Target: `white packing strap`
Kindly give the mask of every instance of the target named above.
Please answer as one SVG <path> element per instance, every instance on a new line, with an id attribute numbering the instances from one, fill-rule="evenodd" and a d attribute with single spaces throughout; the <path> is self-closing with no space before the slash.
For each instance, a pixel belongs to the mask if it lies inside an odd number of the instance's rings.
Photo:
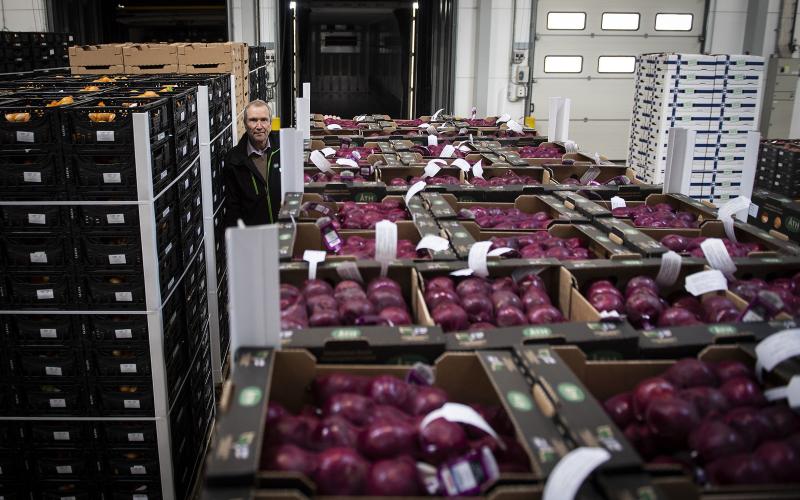
<path id="1" fill-rule="evenodd" d="M 471 112 L 471 119 L 476 119 L 477 114 L 477 110 L 475 106 L 473 106 Z"/>
<path id="2" fill-rule="evenodd" d="M 351 159 L 344 158 L 340 158 L 336 160 L 336 164 L 341 165 L 343 165 L 351 167 L 358 168 L 359 166 L 357 162 Z"/>
<path id="3" fill-rule="evenodd" d="M 439 156 L 441 158 L 451 158 L 455 151 L 455 147 L 453 145 L 447 144 L 449 145 L 445 145 L 441 152 Z"/>
<path id="4" fill-rule="evenodd" d="M 453 271 L 449 274 L 452 276 L 461 277 L 470 276 L 473 274 L 473 270 L 469 268 L 464 268 L 454 271 Z"/>
<path id="5" fill-rule="evenodd" d="M 472 173 L 474 177 L 483 179 L 483 175 L 482 160 L 478 160 L 472 167 Z"/>
<path id="6" fill-rule="evenodd" d="M 510 248 L 506 247 L 501 247 L 492 250 L 488 252 L 487 256 L 492 257 L 502 256 L 503 255 L 510 252 L 513 252 L 514 250 Z"/>
<path id="7" fill-rule="evenodd" d="M 358 151 L 354 151 L 353 150 L 352 155 L 356 160 L 360 160 L 361 159 L 361 155 Z"/>
<path id="8" fill-rule="evenodd" d="M 509 120 L 507 123 L 508 128 L 514 132 L 517 133 L 522 133 L 523 131 L 523 127 L 519 123 L 514 120 Z"/>
<path id="9" fill-rule="evenodd" d="M 786 399 L 789 407 L 796 410 L 800 408 L 800 375 L 795 375 L 790 380 L 789 384 L 786 386 L 778 387 L 765 391 L 764 394 L 767 400 L 771 402 L 779 400 Z"/>
<path id="10" fill-rule="evenodd" d="M 404 198 L 405 202 L 407 206 L 413 196 L 425 189 L 426 185 L 425 181 L 421 180 L 410 187 L 407 192 Z"/>
<path id="11" fill-rule="evenodd" d="M 456 167 L 460 169 L 465 172 L 469 172 L 472 168 L 470 164 L 465 159 L 461 158 L 456 158 L 451 164 L 451 166 Z"/>
<path id="12" fill-rule="evenodd" d="M 469 143 L 473 144 L 472 143 L 474 142 L 473 137 L 473 136 L 471 133 L 469 136 Z"/>
<path id="13" fill-rule="evenodd" d="M 462 152 L 467 153 L 465 152 L 469 152 L 472 150 L 467 146 L 463 145 L 459 145 L 457 149 Z"/>
<path id="14" fill-rule="evenodd" d="M 397 227 L 396 223 L 386 220 L 382 220 L 376 224 L 375 260 L 381 263 L 381 276 L 386 276 L 388 272 L 388 267 L 390 263 L 396 259 L 397 247 Z"/>
<path id="15" fill-rule="evenodd" d="M 356 116 L 354 119 L 355 122 L 360 122 L 365 120 L 366 118 L 366 116 L 364 115 L 358 115 L 360 116 Z"/>
<path id="16" fill-rule="evenodd" d="M 727 236 L 731 241 L 735 242 L 737 241 L 734 229 L 734 223 L 733 216 L 735 216 L 741 212 L 744 212 L 745 222 L 747 215 L 745 211 L 750 207 L 751 201 L 748 197 L 740 196 L 727 202 L 718 209 L 718 217 L 722 222 Z"/>
<path id="17" fill-rule="evenodd" d="M 571 451 L 558 462 L 547 479 L 541 500 L 573 500 L 581 486 L 584 482 L 595 469 L 610 459 L 611 455 L 606 449 L 598 447 L 581 447 Z"/>
<path id="18" fill-rule="evenodd" d="M 330 147 L 326 147 L 322 149 L 321 152 L 323 155 L 323 156 L 327 157 L 332 155 L 335 154 L 336 150 Z"/>
<path id="19" fill-rule="evenodd" d="M 329 130 L 341 130 L 342 128 L 340 125 L 336 124 L 331 124 L 326 127 Z"/>
<path id="20" fill-rule="evenodd" d="M 609 310 L 611 311 L 599 311 L 599 315 L 601 319 L 619 319 L 621 318 L 620 313 L 614 310 Z"/>
<path id="21" fill-rule="evenodd" d="M 711 292 L 727 290 L 727 280 L 720 270 L 713 270 L 703 271 L 686 276 L 685 281 L 685 289 L 694 296 L 698 296 Z"/>
<path id="22" fill-rule="evenodd" d="M 511 118 L 512 117 L 508 114 L 503 114 L 497 119 L 496 123 L 499 127 L 499 124 L 506 122 L 508 122 Z"/>
<path id="23" fill-rule="evenodd" d="M 772 334 L 758 344 L 755 349 L 757 358 L 756 367 L 756 374 L 760 381 L 762 377 L 762 370 L 769 372 L 771 371 L 782 362 L 793 357 L 800 355 L 800 329 L 794 328 L 785 330 Z"/>
<path id="24" fill-rule="evenodd" d="M 438 137 L 435 135 L 428 135 L 427 138 L 427 145 L 430 146 L 438 146 Z"/>
<path id="25" fill-rule="evenodd" d="M 344 280 L 352 280 L 361 283 L 365 282 L 364 281 L 362 276 L 355 261 L 343 261 L 338 263 L 336 267 L 337 274 Z"/>
<path id="26" fill-rule="evenodd" d="M 622 198 L 618 196 L 613 196 L 610 200 L 612 210 L 616 208 L 622 208 L 626 207 L 626 201 Z"/>
<path id="27" fill-rule="evenodd" d="M 448 402 L 441 407 L 427 414 L 420 423 L 419 427 L 420 431 L 436 419 L 442 418 L 449 421 L 473 426 L 483 431 L 491 436 L 504 448 L 503 442 L 495 431 L 481 415 L 471 407 L 465 404 Z"/>
<path id="28" fill-rule="evenodd" d="M 449 242 L 447 239 L 437 235 L 429 234 L 421 238 L 419 242 L 416 246 L 416 250 L 426 249 L 431 250 L 435 252 L 443 251 L 449 249 Z"/>
<path id="29" fill-rule="evenodd" d="M 490 241 L 475 242 L 470 249 L 468 256 L 468 267 L 472 270 L 474 274 L 480 277 L 488 277 L 489 273 L 487 259 L 489 250 L 493 243 Z"/>
<path id="30" fill-rule="evenodd" d="M 327 173 L 332 173 L 331 163 L 326 159 L 320 151 L 315 150 L 310 153 L 310 159 L 315 166 L 321 171 Z"/>
<path id="31" fill-rule="evenodd" d="M 435 112 L 431 117 L 431 121 L 433 121 L 437 120 L 440 115 L 444 110 L 444 108 L 441 108 Z"/>
<path id="32" fill-rule="evenodd" d="M 308 272 L 308 279 L 311 280 L 316 279 L 316 273 L 318 264 L 325 261 L 326 256 L 326 252 L 317 250 L 305 250 L 303 256 L 304 261 L 308 262 L 309 267 Z"/>
<path id="33" fill-rule="evenodd" d="M 730 256 L 722 240 L 715 238 L 709 238 L 702 242 L 700 246 L 711 267 L 720 271 L 727 276 L 732 276 L 736 272 L 737 268 Z"/>
<path id="34" fill-rule="evenodd" d="M 445 160 L 437 159 L 431 159 L 424 168 L 424 172 L 421 178 L 424 179 L 428 177 L 434 177 L 441 169 L 441 165 L 447 165 L 447 162 Z"/>
<path id="35" fill-rule="evenodd" d="M 429 123 L 422 123 L 416 127 L 423 129 L 427 129 L 430 125 Z"/>
<path id="36" fill-rule="evenodd" d="M 563 141 L 563 143 L 567 154 L 568 153 L 577 153 L 578 151 L 578 145 L 574 141 L 568 140 Z"/>
<path id="37" fill-rule="evenodd" d="M 680 255 L 673 251 L 668 251 L 662 255 L 660 268 L 655 280 L 657 284 L 664 287 L 668 287 L 674 284 L 677 280 L 680 274 L 682 262 L 682 259 Z"/>

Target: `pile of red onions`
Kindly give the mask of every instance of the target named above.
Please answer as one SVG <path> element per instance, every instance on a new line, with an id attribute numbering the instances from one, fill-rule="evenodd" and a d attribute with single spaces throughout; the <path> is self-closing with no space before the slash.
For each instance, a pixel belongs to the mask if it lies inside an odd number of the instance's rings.
<path id="1" fill-rule="evenodd" d="M 338 255 L 354 256 L 360 259 L 374 259 L 375 255 L 375 240 L 358 236 L 344 237 L 343 247 L 339 250 Z M 405 239 L 397 239 L 397 245 L 396 258 L 402 260 L 409 259 L 428 258 L 427 250 L 417 251 L 413 242 Z"/>
<path id="2" fill-rule="evenodd" d="M 800 419 L 784 402 L 769 404 L 752 369 L 738 361 L 724 361 L 709 363 L 693 358 L 678 360 L 659 376 L 644 379 L 631 391 L 616 395 L 605 401 L 605 409 L 643 458 L 653 463 L 679 465 L 701 482 L 719 485 L 780 483 L 797 482 L 800 474 Z"/>
<path id="3" fill-rule="evenodd" d="M 381 202 L 359 203 L 351 201 L 346 201 L 341 203 L 337 215 L 340 226 L 333 225 L 338 229 L 374 229 L 376 224 L 382 220 L 388 220 L 394 222 L 410 219 L 409 215 L 403 206 L 401 201 L 395 200 L 385 200 Z"/>
<path id="4" fill-rule="evenodd" d="M 464 120 L 468 124 L 473 127 L 494 127 L 496 124 L 497 118 L 478 118 L 474 119 L 470 119 Z"/>
<path id="5" fill-rule="evenodd" d="M 612 209 L 612 214 L 616 217 L 628 217 L 632 218 L 635 226 L 639 227 L 662 228 L 695 228 L 699 227 L 699 222 L 696 215 L 690 212 L 676 210 L 670 205 L 666 203 L 660 203 L 652 206 L 644 204 L 633 206 L 620 207 Z"/>
<path id="6" fill-rule="evenodd" d="M 666 247 L 678 253 L 688 254 L 693 257 L 704 258 L 705 256 L 700 245 L 708 238 L 706 237 L 687 237 L 675 234 L 670 234 L 660 238 L 660 243 Z M 763 247 L 757 243 L 734 242 L 726 238 L 721 238 L 726 249 L 731 257 L 746 257 L 749 253 L 763 250 Z"/>
<path id="7" fill-rule="evenodd" d="M 417 127 L 423 123 L 425 123 L 420 119 L 413 119 L 409 120 L 395 120 L 396 125 L 399 127 Z"/>
<path id="8" fill-rule="evenodd" d="M 569 177 L 559 182 L 564 185 L 589 186 L 599 186 L 604 185 L 608 186 L 613 185 L 626 185 L 631 183 L 631 181 L 628 177 L 624 176 L 616 176 L 611 179 L 603 183 L 595 180 L 585 181 L 587 182 L 581 182 L 579 178 L 573 177 Z"/>
<path id="9" fill-rule="evenodd" d="M 358 147 L 352 147 L 350 148 L 341 148 L 335 151 L 335 158 L 340 158 L 351 159 L 357 162 L 366 162 L 366 158 L 371 154 L 377 153 L 374 148 Z"/>
<path id="10" fill-rule="evenodd" d="M 346 120 L 337 118 L 333 118 L 327 117 L 329 118 L 324 118 L 324 122 L 326 126 L 331 125 L 338 125 L 344 129 L 354 129 L 358 128 L 358 123 L 352 120 Z"/>
<path id="11" fill-rule="evenodd" d="M 486 279 L 474 277 L 465 278 L 456 284 L 450 277 L 440 276 L 426 281 L 425 300 L 434 322 L 442 327 L 445 332 L 469 330 L 483 330 L 498 327 L 508 327 L 521 325 L 557 323 L 565 321 L 561 312 L 553 306 L 542 279 L 538 275 L 530 274 L 518 283 L 509 277 Z"/>
<path id="12" fill-rule="evenodd" d="M 458 215 L 460 219 L 473 220 L 482 228 L 509 229 L 546 229 L 548 225 L 552 220 L 547 212 L 543 211 L 532 213 L 523 212 L 516 208 L 504 208 L 475 206 L 467 209 L 463 209 L 459 210 Z"/>
<path id="13" fill-rule="evenodd" d="M 316 173 L 312 176 L 304 173 L 304 183 L 309 183 L 314 182 L 318 183 L 339 182 L 364 182 L 368 181 L 364 177 L 357 173 L 353 174 L 351 170 L 346 173 L 330 173 L 320 172 Z"/>
<path id="14" fill-rule="evenodd" d="M 551 146 L 523 146 L 518 148 L 518 153 L 521 158 L 556 158 L 560 159 L 564 153 L 559 148 Z"/>
<path id="15" fill-rule="evenodd" d="M 474 177 L 469 181 L 472 185 L 484 187 L 489 186 L 520 185 L 538 185 L 542 183 L 531 176 L 525 175 L 520 176 L 512 170 L 508 170 L 501 176 L 488 177 L 490 179 Z"/>
<path id="16" fill-rule="evenodd" d="M 767 281 L 757 278 L 736 281 L 730 285 L 730 290 L 734 293 L 748 302 L 752 302 L 756 299 L 760 292 L 765 291 L 771 292 L 777 294 L 784 306 L 783 310 L 793 316 L 800 316 L 800 273 L 796 273 L 792 278 L 777 278 Z"/>
<path id="17" fill-rule="evenodd" d="M 423 179 L 421 176 L 417 176 L 409 177 L 408 179 L 400 177 L 393 178 L 389 183 L 390 186 L 411 186 L 420 181 L 421 180 L 425 181 L 428 185 L 460 185 L 460 180 L 456 177 L 448 175 L 438 175 L 433 177 L 427 177 Z"/>
<path id="18" fill-rule="evenodd" d="M 576 237 L 568 238 L 562 238 L 550 235 L 547 231 L 537 231 L 532 233 L 521 235 L 517 237 L 491 237 L 492 244 L 491 249 L 502 248 L 510 248 L 514 251 L 502 255 L 508 258 L 523 258 L 528 259 L 551 258 L 561 260 L 582 260 L 594 258 L 582 240 Z"/>

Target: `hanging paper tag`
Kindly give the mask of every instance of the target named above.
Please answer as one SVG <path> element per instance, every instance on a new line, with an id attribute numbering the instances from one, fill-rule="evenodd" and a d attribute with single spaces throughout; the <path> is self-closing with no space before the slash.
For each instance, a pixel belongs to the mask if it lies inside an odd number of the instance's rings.
<path id="1" fill-rule="evenodd" d="M 457 149 L 462 152 L 466 153 L 471 151 L 472 150 L 468 147 L 463 145 L 459 145 Z"/>
<path id="2" fill-rule="evenodd" d="M 420 431 L 433 421 L 439 418 L 443 418 L 448 421 L 466 424 L 476 427 L 490 435 L 495 439 L 503 446 L 503 444 L 499 437 L 492 427 L 488 424 L 484 418 L 471 407 L 460 403 L 445 403 L 442 407 L 427 414 L 420 424 Z"/>
<path id="3" fill-rule="evenodd" d="M 23 172 L 23 181 L 27 183 L 41 183 L 42 181 L 41 172 Z"/>
<path id="4" fill-rule="evenodd" d="M 755 351 L 757 356 L 756 373 L 760 381 L 762 376 L 762 370 L 771 371 L 782 362 L 793 357 L 800 355 L 800 329 L 789 329 L 771 335 L 762 341 L 756 346 Z"/>
<path id="5" fill-rule="evenodd" d="M 427 142 L 428 146 L 437 146 L 438 144 L 438 137 L 435 135 L 428 135 L 427 138 Z"/>
<path id="6" fill-rule="evenodd" d="M 355 161 L 350 159 L 340 158 L 336 160 L 336 164 L 341 165 L 350 166 L 348 167 L 358 168 L 358 163 Z"/>
<path id="7" fill-rule="evenodd" d="M 321 171 L 327 173 L 333 173 L 330 162 L 319 152 L 315 150 L 310 155 L 310 159 L 315 166 Z"/>
<path id="8" fill-rule="evenodd" d="M 616 208 L 622 208 L 626 207 L 626 202 L 623 198 L 616 196 L 615 196 L 610 199 L 611 205 L 612 210 Z"/>
<path id="9" fill-rule="evenodd" d="M 451 145 L 447 144 L 449 145 L 445 145 L 440 154 L 440 158 L 448 158 L 452 157 L 452 156 L 455 151 L 455 147 Z"/>
<path id="10" fill-rule="evenodd" d="M 492 250 L 488 252 L 487 256 L 491 257 L 495 257 L 503 255 L 509 252 L 513 252 L 514 250 L 510 248 L 506 247 L 500 247 L 502 248 L 497 248 Z"/>
<path id="11" fill-rule="evenodd" d="M 444 110 L 444 108 L 441 108 L 434 113 L 431 118 L 431 121 L 436 121 L 440 115 Z"/>
<path id="12" fill-rule="evenodd" d="M 468 257 L 468 267 L 477 275 L 481 277 L 487 277 L 489 274 L 487 260 L 488 253 L 492 243 L 491 241 L 483 241 L 474 243 L 470 249 Z"/>
<path id="13" fill-rule="evenodd" d="M 408 205 L 412 197 L 421 191 L 426 187 L 426 183 L 423 181 L 418 181 L 413 185 L 409 188 L 404 198 L 406 205 Z"/>
<path id="14" fill-rule="evenodd" d="M 321 153 L 326 157 L 333 155 L 336 152 L 335 149 L 334 149 L 330 147 L 326 147 L 321 150 Z"/>
<path id="15" fill-rule="evenodd" d="M 685 289 L 694 296 L 699 296 L 703 294 L 718 291 L 722 291 L 727 290 L 727 281 L 724 275 L 717 269 L 699 272 L 685 277 Z"/>
<path id="16" fill-rule="evenodd" d="M 572 500 L 588 476 L 598 467 L 610 459 L 611 455 L 607 450 L 597 447 L 581 447 L 572 451 L 562 458 L 551 472 L 546 482 L 543 493 L 542 500 Z"/>
<path id="17" fill-rule="evenodd" d="M 364 115 L 359 115 L 354 118 L 354 121 L 359 122 L 360 122 L 366 119 L 366 116 Z"/>
<path id="18" fill-rule="evenodd" d="M 523 127 L 518 123 L 514 120 L 509 120 L 507 123 L 508 128 L 514 132 L 518 133 L 522 133 L 523 131 Z"/>
<path id="19" fill-rule="evenodd" d="M 308 273 L 308 279 L 311 280 L 316 279 L 316 273 L 318 264 L 325 261 L 326 256 L 326 251 L 309 250 L 305 250 L 303 256 L 304 261 L 308 262 L 309 266 Z"/>
<path id="20" fill-rule="evenodd" d="M 351 154 L 352 157 L 357 161 L 361 159 L 361 154 L 357 151 L 353 151 Z"/>
<path id="21" fill-rule="evenodd" d="M 474 177 L 483 179 L 483 175 L 482 160 L 478 160 L 472 167 L 472 172 Z"/>
<path id="22" fill-rule="evenodd" d="M 568 140 L 563 142 L 564 146 L 567 153 L 574 153 L 578 152 L 578 146 L 574 141 Z"/>
<path id="23" fill-rule="evenodd" d="M 585 185 L 594 180 L 599 176 L 601 172 L 600 168 L 596 167 L 597 166 L 592 166 L 581 176 L 579 180 L 580 184 Z"/>
<path id="24" fill-rule="evenodd" d="M 766 399 L 771 402 L 779 400 L 786 399 L 789 406 L 794 409 L 800 409 L 800 375 L 794 375 L 791 379 L 788 385 L 771 389 L 764 392 Z"/>
<path id="25" fill-rule="evenodd" d="M 660 286 L 668 287 L 676 282 L 680 273 L 682 260 L 680 255 L 673 251 L 670 251 L 662 255 L 660 268 L 657 276 L 655 280 Z"/>
<path id="26" fill-rule="evenodd" d="M 330 130 L 341 130 L 342 128 L 340 125 L 336 124 L 331 124 L 326 127 Z"/>
<path id="27" fill-rule="evenodd" d="M 449 241 L 442 237 L 434 235 L 425 235 L 419 242 L 416 247 L 416 250 L 427 249 L 437 252 L 447 250 L 449 247 Z"/>
<path id="28" fill-rule="evenodd" d="M 465 269 L 461 269 L 454 271 L 453 270 L 449 275 L 459 277 L 470 276 L 473 274 L 473 270 L 468 268 L 463 268 Z"/>
<path id="29" fill-rule="evenodd" d="M 734 229 L 734 223 L 733 216 L 750 208 L 751 199 L 744 196 L 740 196 L 729 201 L 719 208 L 718 213 L 718 217 L 722 222 L 727 236 L 731 241 L 735 242 L 737 241 Z M 746 214 L 744 220 L 746 222 Z"/>
<path id="30" fill-rule="evenodd" d="M 438 164 L 446 165 L 446 161 L 442 160 L 434 159 L 429 161 L 424 169 L 424 173 L 422 176 L 423 179 L 428 177 L 432 177 L 436 175 L 442 169 Z"/>
<path id="31" fill-rule="evenodd" d="M 430 135 L 434 135 L 438 133 L 436 128 L 435 127 L 431 125 L 427 125 L 426 128 L 426 132 Z"/>
<path id="32" fill-rule="evenodd" d="M 507 122 L 511 119 L 511 116 L 508 114 L 503 114 L 497 119 L 496 124 L 498 125 L 502 123 Z"/>
<path id="33" fill-rule="evenodd" d="M 470 164 L 465 159 L 461 158 L 456 158 L 451 164 L 451 166 L 457 167 L 463 171 L 464 172 L 469 172 L 471 168 Z"/>
<path id="34" fill-rule="evenodd" d="M 711 267 L 720 271 L 727 276 L 731 276 L 735 273 L 737 268 L 730 256 L 722 240 L 715 238 L 708 238 L 700 245 L 703 252 Z"/>
<path id="35" fill-rule="evenodd" d="M 473 105 L 471 112 L 471 119 L 476 119 L 477 111 L 476 107 L 474 106 Z"/>
<path id="36" fill-rule="evenodd" d="M 397 225 L 392 221 L 384 220 L 377 223 L 375 228 L 376 234 L 375 255 L 375 259 L 381 263 L 381 275 L 386 277 L 388 270 L 388 266 L 390 262 L 396 259 L 397 243 Z"/>
<path id="37" fill-rule="evenodd" d="M 47 263 L 48 261 L 47 257 L 47 253 L 43 251 L 38 251 L 36 252 L 30 252 L 29 257 L 30 255 L 30 262 L 33 263 Z"/>
<path id="38" fill-rule="evenodd" d="M 29 131 L 18 131 L 17 130 L 16 135 L 17 142 L 22 142 L 33 143 L 34 141 L 34 133 Z"/>
<path id="39" fill-rule="evenodd" d="M 363 283 L 364 281 L 358 268 L 356 263 L 351 261 L 346 261 L 339 263 L 336 267 L 337 274 L 344 280 L 351 280 Z"/>
<path id="40" fill-rule="evenodd" d="M 430 125 L 429 123 L 422 123 L 416 127 L 423 129 L 427 129 Z"/>

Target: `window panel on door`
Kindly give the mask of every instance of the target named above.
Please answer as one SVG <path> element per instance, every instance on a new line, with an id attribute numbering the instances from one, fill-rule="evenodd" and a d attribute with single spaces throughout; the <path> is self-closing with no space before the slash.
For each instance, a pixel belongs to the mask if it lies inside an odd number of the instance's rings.
<path id="1" fill-rule="evenodd" d="M 549 12 L 547 16 L 547 30 L 583 30 L 586 26 L 586 13 L 582 12 Z"/>
<path id="2" fill-rule="evenodd" d="M 635 31 L 639 29 L 640 19 L 640 13 L 628 13 L 606 12 L 602 14 L 601 25 L 601 30 L 616 31 Z"/>
<path id="3" fill-rule="evenodd" d="M 655 24 L 655 31 L 691 31 L 693 24 L 693 14 L 685 13 L 660 13 L 656 15 Z"/>
<path id="4" fill-rule="evenodd" d="M 544 73 L 580 73 L 582 70 L 583 60 L 583 56 L 563 56 L 547 55 L 544 60 Z"/>
<path id="5" fill-rule="evenodd" d="M 598 67 L 597 69 L 598 73 L 634 73 L 636 65 L 636 56 L 600 56 L 598 59 Z"/>

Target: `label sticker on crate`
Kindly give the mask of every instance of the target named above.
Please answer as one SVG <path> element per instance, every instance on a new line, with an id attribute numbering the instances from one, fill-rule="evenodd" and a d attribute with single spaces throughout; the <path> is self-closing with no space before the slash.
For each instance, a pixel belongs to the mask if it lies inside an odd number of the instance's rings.
<path id="1" fill-rule="evenodd" d="M 59 474 L 70 474 L 74 473 L 72 467 L 67 465 L 68 466 L 56 466 L 56 472 Z"/>
<path id="2" fill-rule="evenodd" d="M 185 120 L 185 111 L 181 111 L 180 116 L 180 120 L 181 122 Z"/>
<path id="3" fill-rule="evenodd" d="M 186 145 L 185 144 L 182 148 L 182 155 L 185 156 L 187 155 L 188 150 L 188 146 Z"/>
<path id="4" fill-rule="evenodd" d="M 49 406 L 52 408 L 66 408 L 66 403 L 65 399 L 58 398 L 60 399 L 50 399 L 49 402 Z"/>
<path id="5" fill-rule="evenodd" d="M 165 132 L 161 132 L 156 138 L 157 141 L 161 141 L 162 140 L 166 137 L 166 133 Z"/>
<path id="6" fill-rule="evenodd" d="M 137 373 L 137 365 L 135 364 L 120 364 L 120 372 L 123 373 Z"/>
<path id="7" fill-rule="evenodd" d="M 123 400 L 123 402 L 124 408 L 129 409 L 139 409 L 140 407 L 140 401 L 138 400 Z"/>
<path id="8" fill-rule="evenodd" d="M 46 215 L 44 214 L 29 213 L 28 216 L 28 223 L 31 224 L 38 224 L 42 225 L 46 224 Z"/>
<path id="9" fill-rule="evenodd" d="M 192 146 L 195 146 L 197 143 L 197 136 L 192 136 Z"/>
<path id="10" fill-rule="evenodd" d="M 168 172 L 169 171 L 165 170 L 161 172 L 160 176 L 160 180 L 162 180 L 168 176 Z"/>
<path id="11" fill-rule="evenodd" d="M 17 131 L 16 136 L 17 142 L 33 143 L 35 137 L 33 132 L 27 131 Z"/>
<path id="12" fill-rule="evenodd" d="M 193 103 L 191 107 L 192 112 L 193 114 L 196 110 L 196 105 Z"/>
<path id="13" fill-rule="evenodd" d="M 53 434 L 53 439 L 56 441 L 69 441 L 70 439 L 70 433 L 66 431 L 54 431 Z"/>
<path id="14" fill-rule="evenodd" d="M 52 339 L 57 338 L 57 330 L 55 329 L 49 329 L 43 328 L 41 329 L 40 330 L 40 337 L 44 339 Z"/>
<path id="15" fill-rule="evenodd" d="M 45 374 L 49 376 L 62 376 L 62 371 L 61 367 L 45 366 Z"/>
<path id="16" fill-rule="evenodd" d="M 131 466 L 130 469 L 132 475 L 143 475 L 147 474 L 146 467 L 142 465 L 134 465 L 136 466 Z"/>
<path id="17" fill-rule="evenodd" d="M 130 329 L 116 329 L 114 333 L 115 333 L 115 338 L 118 339 L 128 339 L 132 338 L 132 330 Z"/>
<path id="18" fill-rule="evenodd" d="M 107 216 L 106 216 L 108 224 L 124 224 L 125 222 L 125 215 L 121 213 L 116 213 L 118 214 L 107 214 Z"/>
<path id="19" fill-rule="evenodd" d="M 54 293 L 53 289 L 41 289 L 36 291 L 38 301 L 39 300 L 50 300 L 54 299 Z"/>
<path id="20" fill-rule="evenodd" d="M 112 184 L 110 183 L 118 184 L 122 182 L 121 173 L 117 172 L 111 173 L 103 173 L 103 182 L 107 184 Z"/>
<path id="21" fill-rule="evenodd" d="M 40 251 L 36 252 L 31 252 L 30 255 L 30 262 L 33 263 L 47 263 L 48 261 L 46 252 Z"/>
<path id="22" fill-rule="evenodd" d="M 115 292 L 115 300 L 118 302 L 132 302 L 132 292 Z"/>
<path id="23" fill-rule="evenodd" d="M 115 131 L 96 131 L 96 138 L 97 142 L 115 142 Z"/>
<path id="24" fill-rule="evenodd" d="M 125 254 L 110 254 L 109 256 L 108 254 L 109 264 L 114 265 L 126 264 L 127 263 Z"/>
<path id="25" fill-rule="evenodd" d="M 42 179 L 41 172 L 23 172 L 23 178 L 24 182 L 29 183 L 41 183 Z"/>
<path id="26" fill-rule="evenodd" d="M 129 443 L 130 442 L 142 442 L 144 441 L 144 437 L 143 433 L 128 433 L 127 435 Z"/>
<path id="27" fill-rule="evenodd" d="M 187 177 L 184 182 L 184 189 L 188 189 L 190 186 L 190 181 Z"/>

